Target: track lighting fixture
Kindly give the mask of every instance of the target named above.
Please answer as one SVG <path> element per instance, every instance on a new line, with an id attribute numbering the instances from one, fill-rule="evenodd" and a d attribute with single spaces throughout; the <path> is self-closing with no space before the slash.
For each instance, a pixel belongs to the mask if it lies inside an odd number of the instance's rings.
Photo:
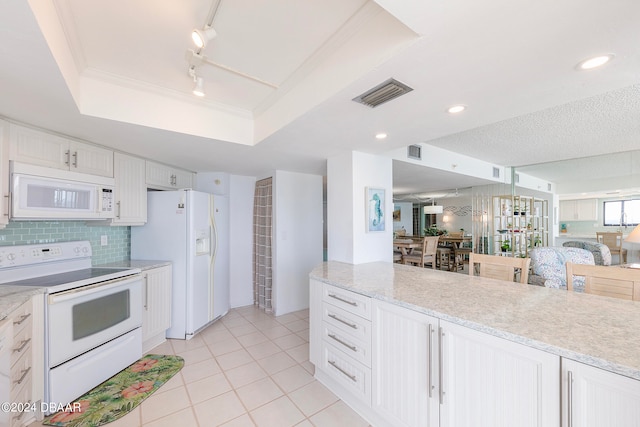
<path id="1" fill-rule="evenodd" d="M 204 29 L 194 29 L 192 32 L 192 39 L 194 43 L 198 48 L 202 48 L 206 47 L 207 43 L 211 40 L 216 37 L 217 33 L 213 28 L 209 26 L 205 26 Z"/>
<path id="2" fill-rule="evenodd" d="M 202 77 L 196 77 L 195 85 L 193 90 L 193 94 L 200 97 L 204 97 L 205 93 L 204 92 L 204 82 Z"/>
<path id="3" fill-rule="evenodd" d="M 195 84 L 192 93 L 197 96 L 199 97 L 203 97 L 205 96 L 204 87 L 204 81 L 202 77 L 197 75 L 195 71 L 195 67 L 191 67 L 190 69 L 189 67 L 189 76 L 192 77 Z"/>

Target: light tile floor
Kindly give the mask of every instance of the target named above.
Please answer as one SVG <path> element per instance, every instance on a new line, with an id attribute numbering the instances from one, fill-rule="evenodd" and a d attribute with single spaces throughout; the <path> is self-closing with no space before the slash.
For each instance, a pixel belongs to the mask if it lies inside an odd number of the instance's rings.
<path id="1" fill-rule="evenodd" d="M 231 310 L 228 314 L 190 340 L 170 340 L 150 351 L 156 354 L 176 354 L 185 358 L 185 366 L 181 371 L 133 411 L 119 420 L 108 425 L 112 427 L 211 427 L 215 426 L 238 427 L 278 427 L 301 426 L 332 427 L 336 426 L 365 427 L 370 425 L 321 384 L 313 378 L 314 367 L 309 361 L 308 332 L 309 325 L 308 310 L 275 317 L 251 306 Z M 41 426 L 36 422 L 28 427 Z"/>

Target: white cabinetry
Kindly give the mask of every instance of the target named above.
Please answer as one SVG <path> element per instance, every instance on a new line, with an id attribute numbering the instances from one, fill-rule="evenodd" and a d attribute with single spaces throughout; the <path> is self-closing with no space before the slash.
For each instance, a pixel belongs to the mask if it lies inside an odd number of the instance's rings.
<path id="1" fill-rule="evenodd" d="M 440 425 L 444 427 L 507 427 L 511 426 L 528 427 L 548 427 L 559 426 L 560 414 L 560 401 L 558 379 L 560 368 L 560 358 L 554 355 L 444 321 L 440 320 L 441 370 L 441 388 Z"/>
<path id="2" fill-rule="evenodd" d="M 599 427 L 604 426 L 627 427 L 638 427 L 640 423 L 640 381 L 609 372 L 577 362 L 562 358 L 562 394 L 563 398 L 562 427 Z"/>
<path id="3" fill-rule="evenodd" d="M 319 282 L 311 281 L 311 294 L 320 299 L 312 302 L 312 319 L 310 319 L 310 332 L 314 342 L 310 349 L 310 358 L 316 366 L 316 377 L 326 384 L 342 399 L 361 413 L 371 407 L 371 302 L 370 298 Z"/>
<path id="4" fill-rule="evenodd" d="M 32 302 L 29 300 L 11 313 L 0 325 L 0 399 L 4 402 L 20 404 L 34 403 L 33 395 L 32 380 L 34 376 L 34 366 L 32 357 L 33 337 L 33 319 Z M 30 424 L 35 418 L 36 414 L 34 411 L 3 411 L 0 415 L 0 426 L 22 426 Z"/>
<path id="5" fill-rule="evenodd" d="M 150 161 L 146 161 L 146 183 L 149 188 L 164 190 L 180 189 L 193 187 L 193 173 L 169 166 Z"/>
<path id="6" fill-rule="evenodd" d="M 597 199 L 578 199 L 576 200 L 563 200 L 559 202 L 560 210 L 560 221 L 597 221 L 598 217 L 598 204 Z"/>
<path id="7" fill-rule="evenodd" d="M 9 219 L 9 157 L 8 153 L 9 139 L 9 123 L 4 121 L 0 120 L 0 229 L 5 227 L 8 223 Z"/>
<path id="8" fill-rule="evenodd" d="M 33 129 L 10 124 L 10 140 L 9 159 L 25 163 L 66 170 L 102 176 L 113 177 L 113 151 Z"/>
<path id="9" fill-rule="evenodd" d="M 139 158 L 115 152 L 114 155 L 114 167 L 116 210 L 116 216 L 111 222 L 112 225 L 141 225 L 147 222 L 147 191 L 145 179 L 145 160 Z"/>
<path id="10" fill-rule="evenodd" d="M 310 359 L 316 366 L 316 378 L 324 384 L 371 423 L 377 427 L 443 426 L 448 427 L 560 427 L 560 357 L 533 348 L 448 322 L 391 303 L 371 299 L 350 291 L 311 280 Z"/>
<path id="11" fill-rule="evenodd" d="M 384 302 L 375 301 L 373 305 L 373 386 L 372 407 L 377 414 L 385 419 L 389 426 L 439 426 L 438 373 L 438 319 Z"/>
<path id="12" fill-rule="evenodd" d="M 171 304 L 172 282 L 172 266 L 168 265 L 143 271 L 144 290 L 143 307 L 143 323 L 142 327 L 143 353 L 146 353 L 166 340 L 166 331 L 171 325 Z"/>

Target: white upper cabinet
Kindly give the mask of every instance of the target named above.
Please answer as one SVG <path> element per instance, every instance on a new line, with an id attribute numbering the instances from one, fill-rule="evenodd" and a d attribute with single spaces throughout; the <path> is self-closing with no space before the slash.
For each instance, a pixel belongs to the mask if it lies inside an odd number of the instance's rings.
<path id="1" fill-rule="evenodd" d="M 4 121 L 0 120 L 0 228 L 4 228 L 8 224 L 9 218 L 9 159 L 8 155 L 9 123 Z"/>
<path id="2" fill-rule="evenodd" d="M 147 222 L 147 192 L 145 180 L 145 160 L 132 156 L 115 152 L 114 157 L 115 199 L 115 218 L 111 220 L 111 225 L 141 225 Z"/>
<path id="3" fill-rule="evenodd" d="M 560 221 L 597 221 L 598 217 L 598 206 L 597 199 L 580 199 L 576 200 L 564 200 L 560 201 Z"/>
<path id="4" fill-rule="evenodd" d="M 25 163 L 101 176 L 113 177 L 113 151 L 33 129 L 11 124 L 10 129 L 10 136 L 9 159 Z"/>
<path id="5" fill-rule="evenodd" d="M 164 190 L 170 190 L 188 188 L 193 188 L 193 173 L 173 167 L 157 163 L 150 161 L 146 161 L 146 183 L 149 188 Z"/>

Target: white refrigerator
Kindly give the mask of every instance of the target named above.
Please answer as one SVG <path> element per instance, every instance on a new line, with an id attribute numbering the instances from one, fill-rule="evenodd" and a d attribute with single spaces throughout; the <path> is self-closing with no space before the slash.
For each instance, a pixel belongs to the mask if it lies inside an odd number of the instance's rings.
<path id="1" fill-rule="evenodd" d="M 148 192 L 148 220 L 145 226 L 131 226 L 131 260 L 166 260 L 172 262 L 173 273 L 171 315 L 172 323 L 167 332 L 167 338 L 182 339 L 190 339 L 201 329 L 228 312 L 230 303 L 229 278 L 229 224 L 228 197 L 189 190 Z"/>

